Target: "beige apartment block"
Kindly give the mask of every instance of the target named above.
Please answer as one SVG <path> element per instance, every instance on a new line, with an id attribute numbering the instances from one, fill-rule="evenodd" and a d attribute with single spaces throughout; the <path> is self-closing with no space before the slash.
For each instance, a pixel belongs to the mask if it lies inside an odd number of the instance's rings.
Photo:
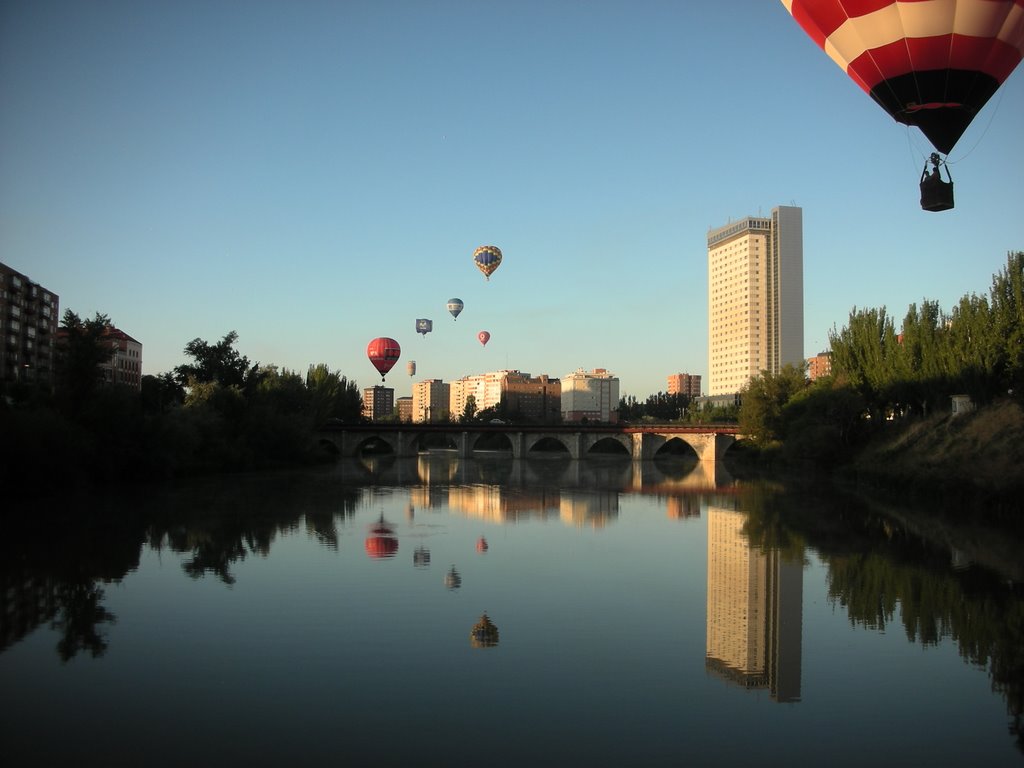
<path id="1" fill-rule="evenodd" d="M 780 205 L 767 217 L 748 217 L 710 231 L 707 236 L 708 268 L 709 373 L 708 394 L 712 396 L 739 392 L 752 379 L 765 370 L 775 375 L 787 364 L 803 366 L 803 277 L 802 208 Z"/>

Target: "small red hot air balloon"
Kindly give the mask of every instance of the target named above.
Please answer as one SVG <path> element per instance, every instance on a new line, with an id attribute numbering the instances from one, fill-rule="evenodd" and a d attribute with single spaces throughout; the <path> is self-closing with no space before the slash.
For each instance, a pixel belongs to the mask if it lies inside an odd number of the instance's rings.
<path id="1" fill-rule="evenodd" d="M 401 353 L 400 345 L 396 340 L 386 337 L 379 337 L 372 340 L 367 347 L 367 355 L 370 361 L 381 375 L 383 381 L 386 374 L 392 368 L 399 358 Z"/>
<path id="2" fill-rule="evenodd" d="M 486 346 L 491 336 L 489 332 L 485 330 L 478 332 L 477 336 L 478 340 L 482 345 Z"/>

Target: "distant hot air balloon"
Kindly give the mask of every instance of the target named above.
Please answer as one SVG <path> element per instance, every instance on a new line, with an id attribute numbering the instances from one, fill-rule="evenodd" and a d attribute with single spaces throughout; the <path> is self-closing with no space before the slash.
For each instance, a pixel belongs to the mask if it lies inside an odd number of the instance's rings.
<path id="1" fill-rule="evenodd" d="M 981 109 L 1017 66 L 1024 52 L 1024 0 L 946 0 L 930 2 L 910 2 L 891 0 L 780 0 L 806 33 L 866 92 L 896 121 L 918 127 L 939 153 L 948 154 Z M 953 208 L 952 181 L 943 182 L 939 176 L 940 157 L 934 152 L 928 160 L 934 167 L 931 176 L 922 175 L 922 208 L 935 211 Z"/>
<path id="2" fill-rule="evenodd" d="M 394 365 L 400 357 L 401 349 L 397 341 L 388 337 L 380 337 L 372 340 L 367 347 L 367 355 L 371 362 L 381 375 L 383 381 L 386 374 Z"/>
<path id="3" fill-rule="evenodd" d="M 414 376 L 416 372 L 416 361 L 413 360 L 408 362 L 406 366 L 407 372 L 410 377 Z"/>
<path id="4" fill-rule="evenodd" d="M 484 274 L 485 278 L 489 280 L 490 275 L 497 269 L 502 260 L 502 255 L 501 251 L 497 246 L 489 245 L 485 245 L 477 248 L 474 252 L 473 259 L 478 269 Z"/>
<path id="5" fill-rule="evenodd" d="M 456 319 L 462 311 L 464 307 L 464 304 L 462 300 L 458 298 L 450 298 L 447 303 L 447 308 L 450 314 Z"/>
<path id="6" fill-rule="evenodd" d="M 432 320 L 428 319 L 420 318 L 416 320 L 416 332 L 421 334 L 425 337 L 426 333 L 432 332 Z"/>
<path id="7" fill-rule="evenodd" d="M 486 346 L 491 336 L 489 332 L 485 330 L 478 332 L 477 336 L 478 340 L 482 345 Z"/>

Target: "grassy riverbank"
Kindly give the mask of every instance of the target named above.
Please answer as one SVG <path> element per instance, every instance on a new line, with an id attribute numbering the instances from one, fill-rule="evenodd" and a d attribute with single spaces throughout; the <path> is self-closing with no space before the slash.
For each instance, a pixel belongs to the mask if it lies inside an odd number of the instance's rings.
<path id="1" fill-rule="evenodd" d="M 941 500 L 944 506 L 957 506 L 1019 524 L 1024 495 L 1024 410 L 1014 400 L 1006 399 L 956 417 L 947 412 L 913 420 L 887 423 L 857 453 L 852 462 L 843 468 L 842 475 L 856 483 L 904 493 L 919 501 Z"/>

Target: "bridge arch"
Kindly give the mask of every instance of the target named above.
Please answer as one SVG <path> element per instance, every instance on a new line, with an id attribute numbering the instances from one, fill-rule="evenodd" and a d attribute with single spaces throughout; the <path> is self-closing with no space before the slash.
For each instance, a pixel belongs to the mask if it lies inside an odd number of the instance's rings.
<path id="1" fill-rule="evenodd" d="M 546 432 L 533 432 L 524 435 L 522 455 L 528 455 L 532 452 L 542 452 L 546 450 L 551 452 L 549 447 L 557 444 L 573 459 L 580 459 L 578 444 L 579 440 L 565 439 L 573 437 L 572 435 L 563 435 Z"/>
<path id="2" fill-rule="evenodd" d="M 584 434 L 581 443 L 581 451 L 584 456 L 606 453 L 616 455 L 624 455 L 632 457 L 634 452 L 634 441 L 629 434 Z"/>

